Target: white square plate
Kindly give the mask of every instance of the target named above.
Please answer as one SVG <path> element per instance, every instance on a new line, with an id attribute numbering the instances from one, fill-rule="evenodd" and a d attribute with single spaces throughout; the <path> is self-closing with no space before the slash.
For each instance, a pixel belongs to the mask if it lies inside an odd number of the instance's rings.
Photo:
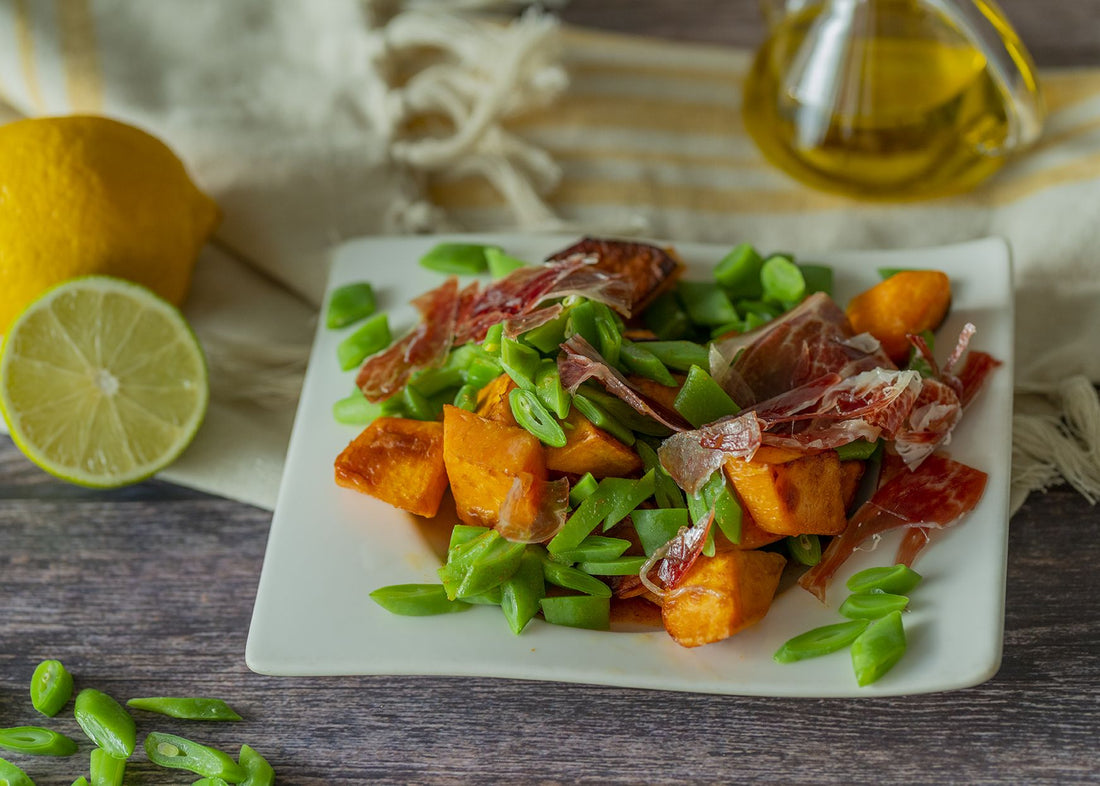
<path id="1" fill-rule="evenodd" d="M 953 281 L 953 308 L 940 332 L 942 356 L 967 320 L 979 328 L 972 344 L 1003 361 L 957 429 L 949 448 L 952 457 L 990 473 L 984 498 L 965 521 L 935 538 L 915 565 L 925 579 L 914 591 L 905 623 L 910 648 L 901 662 L 875 685 L 857 688 L 846 651 L 794 664 L 776 665 L 771 656 L 785 639 L 814 627 L 842 620 L 834 610 L 845 595 L 844 580 L 859 569 L 890 563 L 900 535 L 889 532 L 875 550 L 855 553 L 833 580 L 828 609 L 796 585 L 781 592 L 763 622 L 725 641 L 693 649 L 681 648 L 663 632 L 598 632 L 554 626 L 535 619 L 519 637 L 511 633 L 498 609 L 485 607 L 441 617 L 411 618 L 391 615 L 367 598 L 370 591 L 392 583 L 435 582 L 446 522 L 421 523 L 379 501 L 334 485 L 333 460 L 358 431 L 333 421 L 331 405 L 352 390 L 355 373 L 339 371 L 335 347 L 347 332 L 318 328 L 296 418 L 247 641 L 246 660 L 251 670 L 274 675 L 434 674 L 534 679 L 727 694 L 825 697 L 911 694 L 968 687 L 989 679 L 999 667 L 1003 633 L 1012 411 L 1013 290 L 1009 251 L 1004 241 L 994 238 L 946 247 L 908 251 L 798 253 L 798 260 L 828 263 L 835 269 L 835 296 L 840 304 L 878 280 L 877 267 L 924 267 L 945 270 Z M 420 268 L 416 260 L 433 245 L 446 239 L 496 243 L 517 257 L 536 262 L 577 240 L 572 236 L 430 237 L 364 239 L 344 245 L 334 263 L 328 288 L 363 279 L 372 282 L 397 334 L 414 324 L 409 299 L 441 283 L 441 275 Z M 689 278 L 704 279 L 728 248 L 686 243 L 674 245 L 688 264 Z"/>

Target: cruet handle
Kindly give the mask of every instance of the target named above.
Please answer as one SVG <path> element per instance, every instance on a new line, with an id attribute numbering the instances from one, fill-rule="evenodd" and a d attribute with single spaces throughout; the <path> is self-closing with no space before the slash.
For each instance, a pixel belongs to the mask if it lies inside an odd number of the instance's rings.
<path id="1" fill-rule="evenodd" d="M 979 148 L 983 154 L 993 156 L 1018 151 L 1034 143 L 1041 134 L 1045 111 L 1033 61 L 1006 17 L 993 0 L 923 0 L 958 28 L 985 57 L 989 74 L 1000 93 L 1004 104 L 1008 128 L 1004 141 L 995 147 L 986 145 Z"/>

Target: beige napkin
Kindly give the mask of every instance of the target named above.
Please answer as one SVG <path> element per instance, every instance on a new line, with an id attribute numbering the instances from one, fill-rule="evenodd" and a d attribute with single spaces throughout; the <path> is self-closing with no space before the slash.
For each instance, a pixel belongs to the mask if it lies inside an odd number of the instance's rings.
<path id="1" fill-rule="evenodd" d="M 533 15 L 506 25 L 436 9 L 441 3 L 275 2 L 72 0 L 55 4 L 0 0 L 0 94 L 17 114 L 99 111 L 141 124 L 174 145 L 226 212 L 226 221 L 202 259 L 187 311 L 212 358 L 214 404 L 196 443 L 164 477 L 266 507 L 274 505 L 298 379 L 332 248 L 354 234 L 443 229 L 577 229 L 726 243 L 748 240 L 763 248 L 914 248 L 1000 233 L 1013 244 L 1017 284 L 1017 416 L 1014 431 L 1014 507 L 1031 491 L 1066 477 L 1091 500 L 1100 495 L 1100 407 L 1090 382 L 1100 381 L 1100 359 L 1090 343 L 1100 328 L 1100 277 L 1095 273 L 1100 224 L 1093 215 L 1100 196 L 1100 71 L 1044 72 L 1050 117 L 1037 148 L 968 196 L 904 206 L 873 206 L 810 191 L 765 164 L 739 123 L 740 87 L 751 57 L 747 52 L 555 28 L 547 18 Z"/>

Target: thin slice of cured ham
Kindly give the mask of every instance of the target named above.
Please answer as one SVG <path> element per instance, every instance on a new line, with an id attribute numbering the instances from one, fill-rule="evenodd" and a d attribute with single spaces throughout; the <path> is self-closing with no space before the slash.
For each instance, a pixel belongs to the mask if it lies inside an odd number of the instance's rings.
<path id="1" fill-rule="evenodd" d="M 554 481 L 538 480 L 523 472 L 523 477 L 516 477 L 500 508 L 498 522 L 493 526 L 504 538 L 512 542 L 537 543 L 548 541 L 561 530 L 565 523 L 568 510 L 569 479 L 563 477 Z M 532 519 L 529 501 L 533 495 L 539 500 Z"/>
<path id="2" fill-rule="evenodd" d="M 713 510 L 704 519 L 690 527 L 684 527 L 667 545 L 666 553 L 658 568 L 658 576 L 663 583 L 666 590 L 674 589 L 702 552 L 713 521 Z"/>
<path id="3" fill-rule="evenodd" d="M 489 328 L 503 322 L 511 335 L 536 327 L 560 313 L 554 306 L 539 308 L 545 301 L 575 294 L 602 302 L 629 316 L 633 302 L 632 282 L 622 274 L 596 268 L 590 260 L 575 257 L 539 266 L 524 267 L 482 289 L 476 282 L 459 291 L 457 279 L 452 278 L 439 287 L 411 301 L 421 316 L 419 324 L 388 348 L 368 359 L 358 372 L 357 383 L 370 402 L 384 400 L 402 388 L 414 371 L 440 364 L 453 346 L 484 339 Z"/>
<path id="4" fill-rule="evenodd" d="M 460 299 L 457 279 L 452 277 L 439 287 L 421 295 L 411 302 L 421 315 L 420 323 L 390 347 L 370 357 L 359 370 L 356 383 L 367 399 L 373 402 L 385 400 L 401 389 L 406 383 L 414 370 L 439 364 L 445 359 L 452 345 Z"/>
<path id="5" fill-rule="evenodd" d="M 650 400 L 630 384 L 624 376 L 604 360 L 597 350 L 580 335 L 576 333 L 561 345 L 561 353 L 558 358 L 558 367 L 562 385 L 571 393 L 575 393 L 579 386 L 588 379 L 596 379 L 610 392 L 644 416 L 649 417 L 674 431 L 681 431 L 689 426 L 676 412 L 670 412 L 659 404 Z"/>
<path id="6" fill-rule="evenodd" d="M 842 534 L 834 538 L 824 552 L 821 561 L 799 578 L 799 584 L 824 602 L 828 583 L 839 568 L 864 541 L 898 527 L 946 528 L 956 522 L 975 507 L 983 495 L 988 477 L 986 473 L 934 453 L 915 470 L 897 472 L 875 492 L 871 499 L 859 508 Z"/>
<path id="7" fill-rule="evenodd" d="M 875 440 L 881 436 L 892 438 L 903 425 L 921 389 L 919 373 L 877 368 L 846 378 L 832 372 L 775 397 L 739 414 L 669 438 L 658 450 L 662 465 L 683 489 L 693 493 L 729 458 L 751 458 L 761 444 L 812 450 L 832 449 L 857 439 Z"/>
<path id="8" fill-rule="evenodd" d="M 717 379 L 725 377 L 725 369 L 720 367 L 720 359 L 726 359 L 759 401 L 767 400 L 829 373 L 837 373 L 844 377 L 875 368 L 895 368 L 877 341 L 869 336 L 855 337 L 845 314 L 829 296 L 823 293 L 814 293 L 793 309 L 753 331 L 715 342 L 710 372 Z"/>
<path id="9" fill-rule="evenodd" d="M 586 237 L 573 245 L 560 251 L 548 258 L 548 262 L 562 262 L 580 259 L 588 262 L 593 272 L 608 275 L 629 282 L 629 312 L 620 312 L 628 316 L 630 311 L 640 312 L 676 280 L 683 268 L 682 264 L 666 250 L 650 244 L 619 240 L 608 240 Z"/>

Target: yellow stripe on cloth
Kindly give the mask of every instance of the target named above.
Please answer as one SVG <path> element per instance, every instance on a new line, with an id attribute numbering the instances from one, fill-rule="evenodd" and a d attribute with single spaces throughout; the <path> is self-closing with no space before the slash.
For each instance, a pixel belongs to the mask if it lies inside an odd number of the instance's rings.
<path id="1" fill-rule="evenodd" d="M 66 92 L 71 111 L 77 112 L 100 113 L 103 105 L 103 88 L 96 45 L 94 23 L 89 0 L 56 0 L 62 52 L 64 63 Z"/>
<path id="2" fill-rule="evenodd" d="M 18 44 L 20 61 L 29 98 L 35 109 L 40 113 L 46 111 L 46 106 L 40 86 L 35 58 L 35 44 L 31 22 L 29 0 L 14 0 L 16 33 L 16 37 Z"/>
<path id="3" fill-rule="evenodd" d="M 1052 114 L 1080 103 L 1094 97 L 1100 96 L 1100 73 L 1092 69 L 1086 70 L 1079 70 L 1041 74 L 1040 80 L 1048 112 Z"/>

